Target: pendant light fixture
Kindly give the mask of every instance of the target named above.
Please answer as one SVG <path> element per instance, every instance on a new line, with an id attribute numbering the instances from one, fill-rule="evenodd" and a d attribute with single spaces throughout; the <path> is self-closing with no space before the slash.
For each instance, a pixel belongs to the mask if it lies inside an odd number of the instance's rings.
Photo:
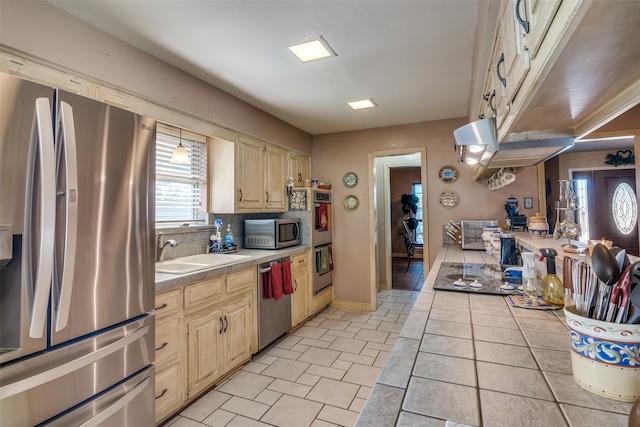
<path id="1" fill-rule="evenodd" d="M 171 158 L 170 163 L 177 164 L 189 165 L 191 164 L 188 153 L 186 149 L 182 144 L 182 129 L 180 128 L 179 144 L 174 150 Z"/>

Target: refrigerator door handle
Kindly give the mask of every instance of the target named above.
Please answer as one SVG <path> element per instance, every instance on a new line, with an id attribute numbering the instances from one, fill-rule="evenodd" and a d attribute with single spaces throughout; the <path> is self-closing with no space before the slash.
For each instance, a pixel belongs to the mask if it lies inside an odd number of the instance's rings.
<path id="1" fill-rule="evenodd" d="M 63 364 L 42 372 L 0 387 L 0 400 L 8 398 L 15 395 L 29 390 L 42 384 L 48 383 L 72 372 L 80 369 L 108 356 L 113 353 L 140 339 L 149 332 L 150 326 L 147 324 L 135 330 L 129 334 L 110 344 L 93 352 L 89 353 Z"/>
<path id="2" fill-rule="evenodd" d="M 29 336 L 33 338 L 39 338 L 43 336 L 46 319 L 53 267 L 55 216 L 55 162 L 52 117 L 49 98 L 38 98 L 35 102 L 35 109 L 31 133 L 27 167 L 24 231 L 23 240 L 23 284 L 25 288 L 31 311 L 30 316 Z M 37 264 L 34 269 L 33 251 L 34 236 L 36 232 L 38 245 Z M 35 180 L 36 170 L 39 170 L 39 193 L 35 191 Z M 38 217 L 34 219 L 34 197 L 38 197 L 36 205 L 39 210 Z"/>
<path id="3" fill-rule="evenodd" d="M 56 319 L 55 324 L 55 331 L 60 331 L 67 326 L 71 302 L 75 265 L 77 241 L 77 213 L 78 209 L 77 194 L 78 181 L 77 174 L 77 156 L 75 130 L 72 107 L 63 100 L 60 104 L 60 115 L 58 119 L 58 134 L 56 139 L 57 159 L 57 175 L 60 171 L 61 162 L 64 162 L 64 174 L 65 189 L 56 195 L 64 198 L 64 207 L 65 217 L 57 219 L 64 222 L 64 244 L 61 271 L 54 276 L 55 288 L 57 290 L 55 312 Z"/>
<path id="4" fill-rule="evenodd" d="M 79 427 L 96 427 L 107 421 L 110 417 L 128 404 L 150 385 L 150 377 L 147 377 L 135 386 L 123 396 L 103 411 L 91 419 L 80 425 Z"/>

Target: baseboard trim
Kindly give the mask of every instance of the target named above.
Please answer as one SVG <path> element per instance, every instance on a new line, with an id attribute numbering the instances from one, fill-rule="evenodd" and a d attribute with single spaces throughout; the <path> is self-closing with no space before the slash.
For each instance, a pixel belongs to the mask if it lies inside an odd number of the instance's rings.
<path id="1" fill-rule="evenodd" d="M 364 311 L 376 311 L 376 307 L 372 308 L 370 304 L 364 303 L 357 303 L 345 301 L 333 300 L 331 303 L 331 307 L 335 307 L 355 310 Z"/>

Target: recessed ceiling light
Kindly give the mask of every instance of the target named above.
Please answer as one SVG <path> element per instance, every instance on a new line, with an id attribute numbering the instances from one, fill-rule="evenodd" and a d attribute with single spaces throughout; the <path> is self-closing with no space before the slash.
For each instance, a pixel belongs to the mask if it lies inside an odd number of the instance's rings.
<path id="1" fill-rule="evenodd" d="M 485 148 L 485 146 L 481 145 L 469 145 L 468 148 L 471 153 L 477 153 L 482 152 Z"/>
<path id="2" fill-rule="evenodd" d="M 305 62 L 337 55 L 327 42 L 321 35 L 313 39 L 307 39 L 300 43 L 296 43 L 288 46 L 288 48 L 297 58 L 303 62 Z"/>
<path id="3" fill-rule="evenodd" d="M 347 106 L 348 105 L 354 110 L 365 109 L 374 107 L 378 106 L 372 98 L 368 98 L 366 99 L 351 101 L 347 102 Z"/>

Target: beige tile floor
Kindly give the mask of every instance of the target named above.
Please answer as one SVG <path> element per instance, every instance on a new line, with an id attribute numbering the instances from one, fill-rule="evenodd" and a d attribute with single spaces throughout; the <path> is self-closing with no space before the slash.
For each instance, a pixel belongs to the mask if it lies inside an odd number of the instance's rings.
<path id="1" fill-rule="evenodd" d="M 419 293 L 418 291 L 394 290 L 378 292 L 378 309 L 374 312 L 327 308 L 295 331 L 257 355 L 239 371 L 168 422 L 167 427 L 255 427 L 259 426 L 308 427 L 353 426 Z"/>

